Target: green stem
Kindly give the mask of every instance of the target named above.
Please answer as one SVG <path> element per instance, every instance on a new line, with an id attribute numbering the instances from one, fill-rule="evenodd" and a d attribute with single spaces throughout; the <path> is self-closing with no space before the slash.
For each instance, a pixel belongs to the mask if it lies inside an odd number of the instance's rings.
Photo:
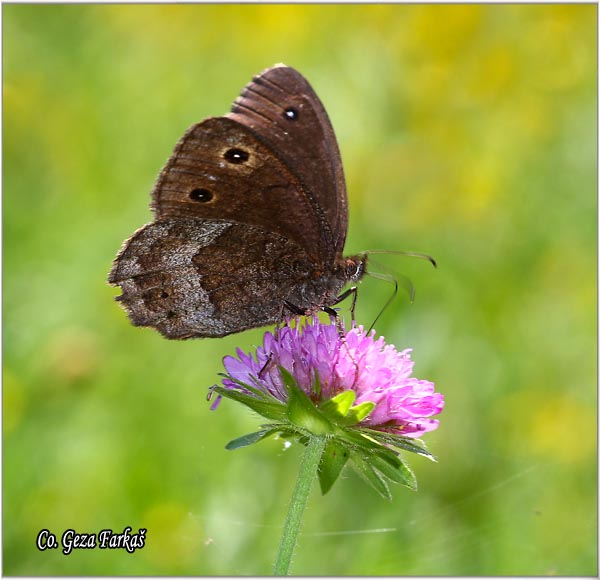
<path id="1" fill-rule="evenodd" d="M 295 489 L 290 504 L 274 569 L 274 576 L 287 576 L 299 532 L 303 515 L 314 479 L 317 474 L 318 468 L 325 446 L 325 437 L 312 436 L 306 448 Z"/>

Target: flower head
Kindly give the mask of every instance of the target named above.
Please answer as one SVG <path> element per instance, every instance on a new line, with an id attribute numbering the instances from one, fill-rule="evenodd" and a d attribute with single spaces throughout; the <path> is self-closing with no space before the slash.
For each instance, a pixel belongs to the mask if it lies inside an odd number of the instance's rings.
<path id="1" fill-rule="evenodd" d="M 238 349 L 237 358 L 229 355 L 223 360 L 228 376 L 222 383 L 227 388 L 239 388 L 240 383 L 249 384 L 286 404 L 289 394 L 279 368 L 287 370 L 307 396 L 318 406 L 345 391 L 353 390 L 356 404 L 368 402 L 375 404 L 373 410 L 359 422 L 359 426 L 414 437 L 437 428 L 439 422 L 431 417 L 441 412 L 444 404 L 443 395 L 435 392 L 433 383 L 412 377 L 414 363 L 411 359 L 411 348 L 398 352 L 394 346 L 385 344 L 383 337 L 376 339 L 374 330 L 368 335 L 360 325 L 343 334 L 334 324 L 321 324 L 315 317 L 303 326 L 285 326 L 272 333 L 266 332 L 262 348 L 258 347 L 254 356 Z"/>
<path id="2" fill-rule="evenodd" d="M 274 333 L 266 332 L 262 346 L 250 355 L 238 348 L 237 357 L 227 356 L 224 360 L 226 373 L 222 386 L 212 387 L 220 396 L 237 400 L 272 421 L 257 432 L 240 437 L 227 444 L 228 449 L 243 447 L 276 433 L 286 436 L 297 436 L 304 445 L 313 437 L 323 438 L 327 443 L 319 465 L 319 478 L 323 494 L 330 489 L 348 460 L 382 496 L 391 499 L 387 479 L 416 489 L 416 480 L 411 470 L 400 457 L 400 449 L 434 459 L 417 437 L 438 427 L 438 421 L 430 417 L 440 413 L 444 405 L 443 395 L 435 392 L 433 383 L 412 377 L 413 365 L 409 348 L 400 352 L 360 326 L 345 332 L 334 324 L 323 324 L 316 317 L 306 321 L 304 325 L 284 326 Z"/>

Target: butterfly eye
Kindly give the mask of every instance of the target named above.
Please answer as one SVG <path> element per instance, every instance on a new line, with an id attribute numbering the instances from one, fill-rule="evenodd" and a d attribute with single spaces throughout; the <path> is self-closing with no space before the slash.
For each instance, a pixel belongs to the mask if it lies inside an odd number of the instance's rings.
<path id="1" fill-rule="evenodd" d="M 205 203 L 210 201 L 214 198 L 212 192 L 207 189 L 202 188 L 198 188 L 191 191 L 189 195 L 190 199 L 198 202 Z"/>
<path id="2" fill-rule="evenodd" d="M 249 158 L 249 154 L 245 151 L 240 149 L 234 148 L 235 149 L 230 149 L 225 152 L 224 157 L 228 162 L 236 164 L 240 164 L 246 162 Z"/>
<path id="3" fill-rule="evenodd" d="M 297 120 L 297 119 L 299 115 L 298 110 L 292 107 L 289 107 L 285 109 L 283 114 L 284 118 L 291 120 Z"/>

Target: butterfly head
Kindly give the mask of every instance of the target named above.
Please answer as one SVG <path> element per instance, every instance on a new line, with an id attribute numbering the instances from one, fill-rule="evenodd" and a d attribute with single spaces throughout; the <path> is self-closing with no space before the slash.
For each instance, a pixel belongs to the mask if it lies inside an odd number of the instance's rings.
<path id="1" fill-rule="evenodd" d="M 367 259 L 365 255 L 357 255 L 345 258 L 345 265 L 346 279 L 349 281 L 356 281 L 360 280 L 363 276 L 365 272 L 366 265 Z"/>

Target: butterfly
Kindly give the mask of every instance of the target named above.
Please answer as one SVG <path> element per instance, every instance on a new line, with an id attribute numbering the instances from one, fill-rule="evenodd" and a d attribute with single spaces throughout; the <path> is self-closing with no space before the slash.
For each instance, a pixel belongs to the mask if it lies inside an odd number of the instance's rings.
<path id="1" fill-rule="evenodd" d="M 342 256 L 348 225 L 348 208 L 345 182 L 339 149 L 330 120 L 314 90 L 298 70 L 279 64 L 253 78 L 225 116 L 208 118 L 192 126 L 181 138 L 158 178 L 151 195 L 154 221 L 137 230 L 123 245 L 115 260 L 107 281 L 121 288 L 122 294 L 117 297 L 134 325 L 153 327 L 168 339 L 222 336 L 283 321 L 290 313 L 300 315 L 330 309 L 347 293 L 340 294 L 347 283 L 359 280 L 365 271 L 366 256 Z"/>

